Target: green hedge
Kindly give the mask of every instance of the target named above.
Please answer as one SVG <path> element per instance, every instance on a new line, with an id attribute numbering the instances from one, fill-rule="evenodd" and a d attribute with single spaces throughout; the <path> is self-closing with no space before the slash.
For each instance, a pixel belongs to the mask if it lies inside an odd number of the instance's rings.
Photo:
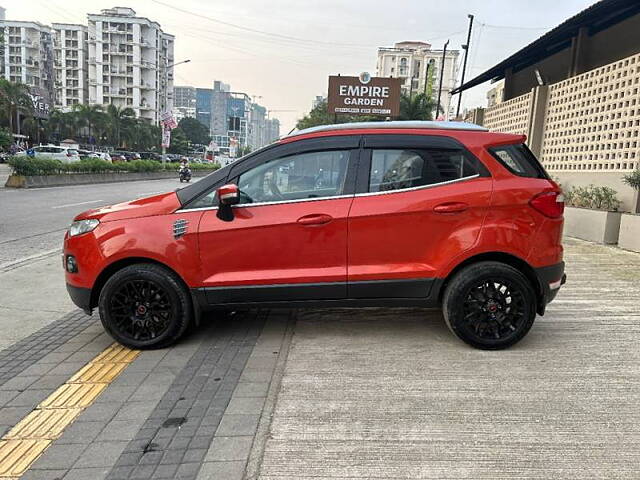
<path id="1" fill-rule="evenodd" d="M 125 173 L 132 172 L 156 172 L 164 170 L 177 170 L 177 164 L 173 164 L 167 163 L 164 169 L 161 162 L 150 160 L 137 160 L 129 162 L 116 163 L 112 163 L 99 159 L 83 159 L 79 162 L 71 163 L 63 163 L 59 160 L 37 157 L 32 158 L 20 156 L 21 157 L 13 157 L 8 160 L 8 164 L 12 167 L 12 173 L 15 175 L 27 176 L 40 175 L 53 175 L 71 173 L 106 173 L 121 172 Z M 206 165 L 204 164 L 194 164 L 190 166 L 194 170 L 209 170 L 213 171 L 218 169 L 221 165 L 215 164 Z"/>

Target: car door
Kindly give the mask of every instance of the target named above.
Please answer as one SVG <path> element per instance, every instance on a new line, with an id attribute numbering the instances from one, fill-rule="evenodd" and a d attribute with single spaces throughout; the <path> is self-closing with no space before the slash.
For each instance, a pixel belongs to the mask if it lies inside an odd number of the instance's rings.
<path id="1" fill-rule="evenodd" d="M 490 202 L 492 183 L 488 170 L 456 140 L 448 137 L 432 135 L 372 135 L 365 137 L 361 164 L 358 172 L 357 191 L 349 216 L 348 293 L 350 298 L 405 297 L 426 297 L 441 268 L 456 255 L 473 246 L 477 239 Z"/>
<path id="2" fill-rule="evenodd" d="M 233 207 L 233 221 L 222 221 L 215 210 L 206 211 L 199 224 L 200 256 L 203 276 L 202 283 L 209 303 L 281 302 L 285 301 L 337 299 L 346 298 L 347 262 L 347 217 L 353 198 L 359 136 L 295 142 L 272 149 L 231 169 L 227 183 L 238 183 L 241 193 L 241 203 Z"/>

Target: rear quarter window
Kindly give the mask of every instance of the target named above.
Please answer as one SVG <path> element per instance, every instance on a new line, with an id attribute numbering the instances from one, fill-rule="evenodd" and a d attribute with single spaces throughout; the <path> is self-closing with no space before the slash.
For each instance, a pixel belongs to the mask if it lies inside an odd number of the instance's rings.
<path id="1" fill-rule="evenodd" d="M 524 177 L 548 179 L 549 177 L 540 163 L 526 145 L 522 144 L 516 144 L 514 145 L 507 145 L 490 148 L 489 151 L 495 159 L 512 173 L 518 176 Z"/>

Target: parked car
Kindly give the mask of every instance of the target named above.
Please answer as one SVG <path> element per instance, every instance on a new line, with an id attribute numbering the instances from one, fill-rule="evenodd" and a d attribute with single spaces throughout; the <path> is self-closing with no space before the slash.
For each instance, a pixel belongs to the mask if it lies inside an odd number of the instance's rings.
<path id="1" fill-rule="evenodd" d="M 161 161 L 162 159 L 161 155 L 155 152 L 140 152 L 140 155 L 141 159 L 146 160 L 150 160 Z"/>
<path id="2" fill-rule="evenodd" d="M 112 161 L 112 163 L 117 163 L 126 162 L 127 160 L 126 156 L 121 152 L 111 152 L 110 154 Z"/>
<path id="3" fill-rule="evenodd" d="M 73 163 L 81 161 L 78 152 L 78 150 L 54 145 L 39 145 L 31 148 L 34 156 L 59 160 L 65 163 Z M 17 152 L 15 156 L 24 156 L 29 155 L 28 150 Z"/>
<path id="4" fill-rule="evenodd" d="M 525 136 L 489 132 L 475 125 L 452 122 L 386 122 L 323 126 L 297 132 L 247 156 L 180 190 L 113 206 L 90 210 L 76 216 L 63 241 L 67 288 L 74 303 L 88 312 L 97 307 L 104 327 L 115 340 L 134 349 L 167 346 L 179 339 L 191 323 L 199 324 L 202 311 L 219 308 L 258 307 L 346 307 L 387 306 L 442 307 L 447 327 L 464 342 L 484 350 L 510 347 L 524 337 L 566 280 L 561 243 L 564 203 L 560 189 L 524 144 Z"/>
<path id="5" fill-rule="evenodd" d="M 105 152 L 94 151 L 89 153 L 88 158 L 95 158 L 103 160 L 112 163 L 112 159 L 110 154 L 107 152 Z"/>

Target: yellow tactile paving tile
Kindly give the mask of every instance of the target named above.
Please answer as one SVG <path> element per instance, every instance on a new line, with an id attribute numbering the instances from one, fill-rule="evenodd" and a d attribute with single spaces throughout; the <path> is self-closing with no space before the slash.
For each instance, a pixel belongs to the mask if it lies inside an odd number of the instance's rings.
<path id="1" fill-rule="evenodd" d="M 118 344 L 113 344 L 92 361 L 92 363 L 131 363 L 136 358 L 140 351 L 131 350 Z"/>
<path id="2" fill-rule="evenodd" d="M 0 479 L 18 479 L 53 441 L 62 435 L 65 428 L 70 425 L 123 370 L 139 355 L 139 351 L 130 350 L 117 344 L 113 344 L 102 352 L 70 378 L 67 382 L 57 389 L 36 408 L 11 429 L 0 441 Z"/>
<path id="3" fill-rule="evenodd" d="M 51 440 L 0 440 L 0 478 L 19 478 L 40 455 L 44 452 L 51 442 Z"/>
<path id="4" fill-rule="evenodd" d="M 64 384 L 40 404 L 38 408 L 43 409 L 68 409 L 85 408 L 91 404 L 94 400 L 107 386 L 107 384 Z"/>
<path id="5" fill-rule="evenodd" d="M 47 409 L 43 410 L 34 410 L 6 434 L 4 438 L 9 440 L 16 439 L 44 439 L 53 440 L 59 437 L 67 426 L 82 412 L 82 409 Z"/>
<path id="6" fill-rule="evenodd" d="M 71 378 L 67 383 L 110 383 L 115 378 L 127 367 L 128 363 L 90 363 L 84 367 Z"/>

